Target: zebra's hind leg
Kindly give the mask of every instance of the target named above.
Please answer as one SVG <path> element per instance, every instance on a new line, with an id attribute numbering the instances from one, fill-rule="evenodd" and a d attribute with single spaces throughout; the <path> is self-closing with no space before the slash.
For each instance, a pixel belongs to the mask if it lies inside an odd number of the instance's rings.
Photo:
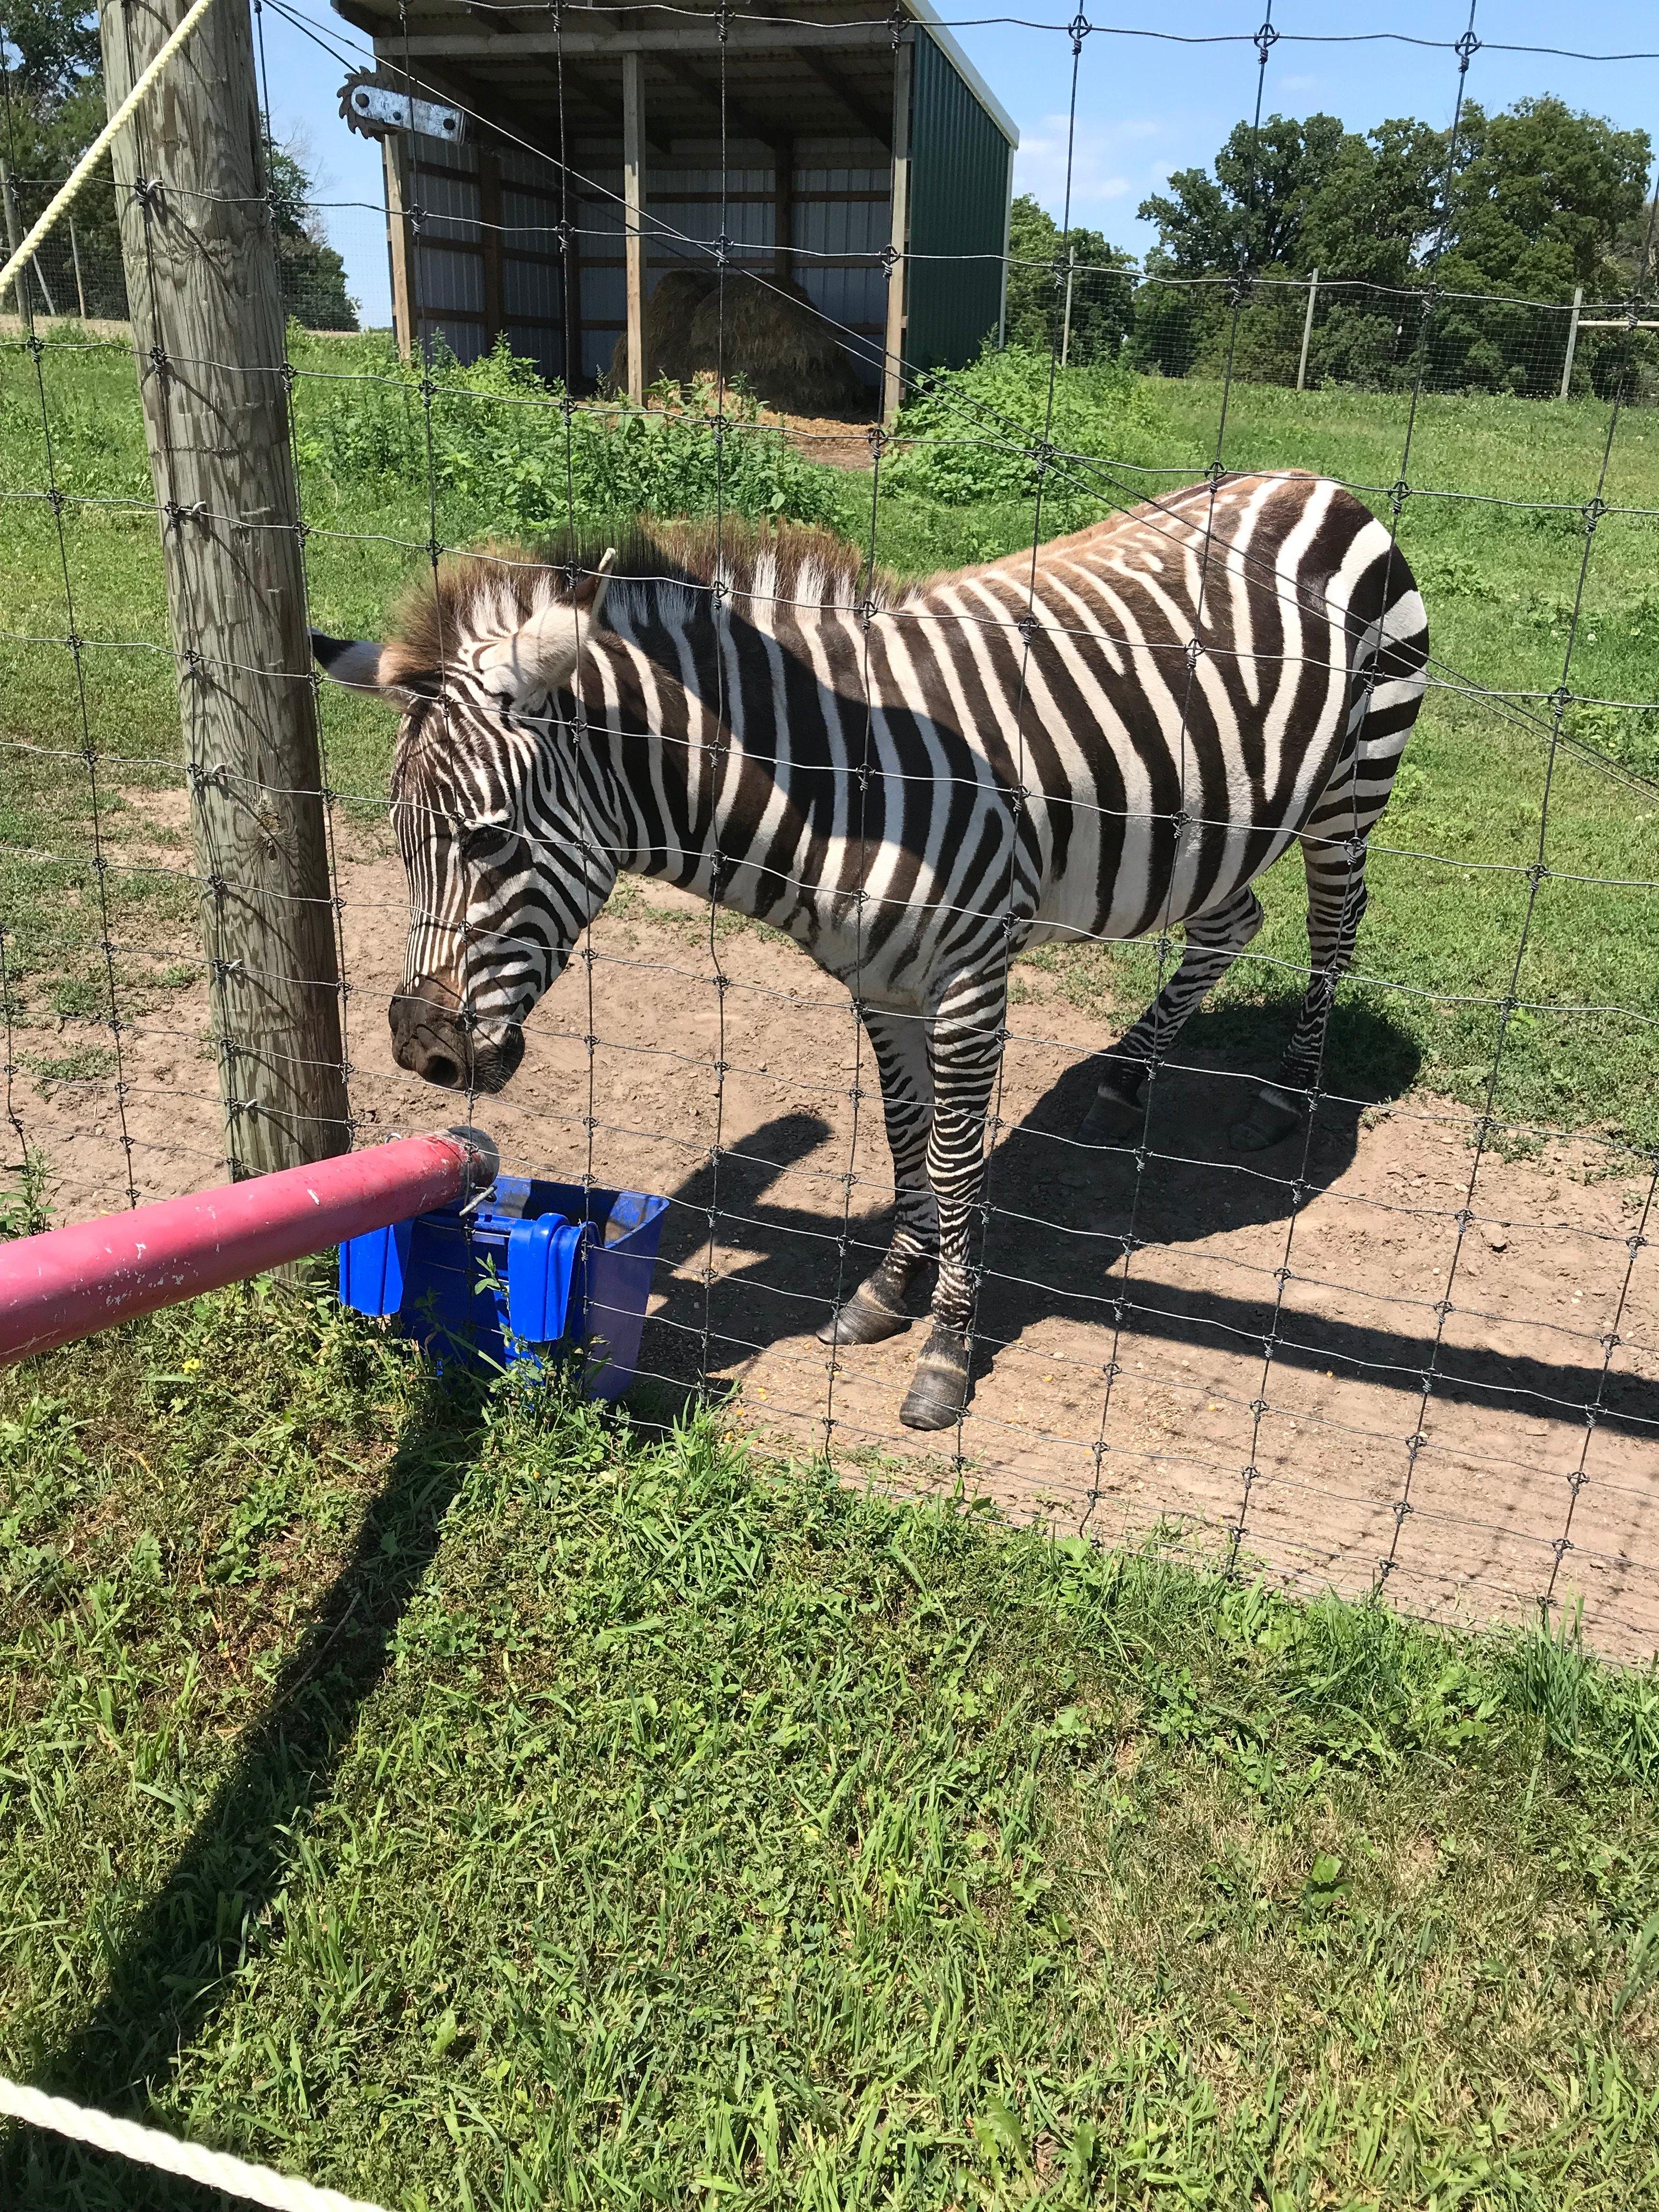
<path id="1" fill-rule="evenodd" d="M 1304 833 L 1303 845 L 1309 892 L 1310 980 L 1275 1079 L 1260 1088 L 1249 1115 L 1233 1126 L 1232 1142 L 1242 1150 L 1262 1150 L 1283 1140 L 1304 1123 L 1322 1064 L 1326 1035 L 1339 983 L 1351 963 L 1367 899 L 1364 831 L 1350 833 L 1354 811 L 1351 794 L 1329 809 L 1322 807 Z"/>
<path id="2" fill-rule="evenodd" d="M 889 1250 L 875 1269 L 817 1332 L 824 1344 L 860 1345 L 880 1342 L 910 1328 L 912 1317 L 906 1306 L 909 1291 L 938 1249 L 938 1214 L 927 1170 L 927 1149 L 934 1101 L 924 1018 L 865 1007 L 862 1018 L 878 1064 L 886 1131 L 894 1168 L 896 1224 Z"/>
<path id="3" fill-rule="evenodd" d="M 1246 883 L 1219 906 L 1185 922 L 1186 945 L 1181 963 L 1149 1008 L 1106 1055 L 1097 1092 L 1076 1133 L 1076 1142 L 1093 1146 L 1121 1145 L 1138 1136 L 1143 1125 L 1145 1090 L 1148 1070 L 1164 1056 L 1198 1004 L 1259 932 L 1264 912 L 1252 887 Z"/>
<path id="4" fill-rule="evenodd" d="M 1000 972 L 960 979 L 945 992 L 933 1021 L 930 1049 L 934 1105 L 927 1151 L 927 1170 L 939 1212 L 939 1276 L 933 1303 L 933 1326 L 899 1415 L 904 1425 L 936 1431 L 955 1425 L 965 1407 L 969 1391 L 971 1334 L 977 1281 L 970 1255 L 971 1232 L 983 1182 L 985 1137 L 988 1109 L 1003 1048 L 1006 1006 L 1006 975 Z"/>

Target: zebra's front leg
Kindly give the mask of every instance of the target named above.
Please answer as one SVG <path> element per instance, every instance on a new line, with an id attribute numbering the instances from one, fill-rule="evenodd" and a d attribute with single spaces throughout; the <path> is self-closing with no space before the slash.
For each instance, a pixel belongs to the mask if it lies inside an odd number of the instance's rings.
<path id="1" fill-rule="evenodd" d="M 946 1428 L 959 1420 L 967 1401 L 976 1278 L 971 1258 L 972 1230 L 984 1176 L 984 1146 L 988 1108 L 1003 1049 L 1006 1014 L 1006 975 L 999 973 L 963 981 L 949 988 L 933 1018 L 930 1043 L 933 1109 L 927 1149 L 927 1173 L 937 1208 L 939 1273 L 933 1304 L 933 1326 L 899 1416 L 905 1425 L 924 1431 Z"/>
<path id="2" fill-rule="evenodd" d="M 876 1059 L 895 1179 L 895 1229 L 888 1250 L 879 1264 L 817 1333 L 825 1344 L 870 1344 L 884 1340 L 911 1327 L 906 1298 L 938 1248 L 938 1216 L 926 1166 L 928 1134 L 933 1115 L 933 1090 L 925 1021 L 920 1013 L 908 1015 L 866 1007 L 861 1017 Z"/>
<path id="3" fill-rule="evenodd" d="M 1196 1006 L 1259 932 L 1264 912 L 1253 889 L 1247 883 L 1221 905 L 1185 922 L 1185 950 L 1178 969 L 1146 1012 L 1105 1057 L 1098 1090 L 1075 1134 L 1078 1143 L 1094 1146 L 1121 1145 L 1138 1138 L 1144 1124 L 1146 1085 L 1149 1070 L 1165 1055 Z"/>

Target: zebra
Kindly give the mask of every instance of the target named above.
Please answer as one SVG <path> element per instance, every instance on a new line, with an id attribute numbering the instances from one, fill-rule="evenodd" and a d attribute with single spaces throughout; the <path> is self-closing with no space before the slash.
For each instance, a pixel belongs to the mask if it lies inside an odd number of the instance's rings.
<path id="1" fill-rule="evenodd" d="M 1365 907 L 1365 851 L 1426 685 L 1426 612 L 1391 532 L 1343 485 L 1299 471 L 1218 476 L 1017 556 L 900 587 L 823 532 L 643 523 L 611 550 L 570 543 L 556 554 L 502 545 L 447 562 L 410 597 L 387 645 L 314 637 L 323 671 L 401 704 L 391 795 L 412 906 L 406 972 L 389 1009 L 397 1061 L 441 1086 L 497 1091 L 521 1062 L 525 1022 L 625 870 L 672 882 L 786 932 L 851 993 L 878 1066 L 896 1188 L 892 1237 L 879 1263 L 823 1325 L 823 1342 L 867 1346 L 908 1328 L 917 1277 L 935 1266 L 930 1330 L 900 1414 L 915 1430 L 956 1425 L 967 1405 L 976 1275 L 972 1247 L 1012 959 L 1044 940 L 1131 940 L 1184 930 L 1182 957 L 1147 1010 L 1104 1055 L 1079 1142 L 1097 1146 L 1138 1140 L 1148 1081 L 1194 1007 L 1261 927 L 1255 878 L 1299 841 L 1307 873 L 1310 980 L 1277 1075 L 1256 1091 L 1234 1140 L 1259 1148 L 1290 1136 L 1309 1107 L 1331 1007 Z"/>

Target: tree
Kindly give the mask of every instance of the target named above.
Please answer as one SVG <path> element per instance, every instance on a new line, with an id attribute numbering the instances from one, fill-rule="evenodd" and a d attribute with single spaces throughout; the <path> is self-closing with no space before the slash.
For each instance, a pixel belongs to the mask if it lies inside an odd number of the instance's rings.
<path id="1" fill-rule="evenodd" d="M 1139 363 L 1170 374 L 1231 373 L 1243 380 L 1289 382 L 1296 373 L 1306 297 L 1301 281 L 1316 267 L 1328 274 L 1334 267 L 1370 283 L 1402 282 L 1432 190 L 1427 152 L 1435 137 L 1423 125 L 1388 123 L 1368 137 L 1346 132 L 1337 118 L 1321 113 L 1300 121 L 1274 113 L 1255 131 L 1241 122 L 1215 157 L 1214 173 L 1194 167 L 1172 175 L 1169 192 L 1143 202 L 1139 214 L 1159 225 L 1159 245 L 1146 257 L 1147 282 L 1137 299 L 1134 354 Z M 1332 348 L 1357 381 L 1379 381 L 1376 359 L 1392 343 L 1396 318 L 1370 298 L 1339 301 Z"/>
<path id="2" fill-rule="evenodd" d="M 0 46 L 9 94 L 0 149 L 13 179 L 21 220 L 32 222 L 106 119 L 96 12 L 71 0 L 9 0 Z M 269 167 L 272 226 L 284 301 L 290 313 L 316 329 L 356 329 L 356 308 L 345 292 L 343 261 L 328 244 L 313 204 L 312 181 L 295 148 L 272 147 Z M 120 318 L 126 311 L 111 170 L 106 161 L 83 189 L 73 210 L 82 283 L 89 313 Z M 65 233 L 49 241 L 42 253 L 59 307 L 75 305 Z"/>
<path id="3" fill-rule="evenodd" d="M 1010 216 L 1006 342 L 1048 354 L 1064 345 L 1067 362 L 1082 365 L 1118 358 L 1133 321 L 1132 280 L 1112 273 L 1128 265 L 1130 258 L 1095 230 L 1074 226 L 1066 234 L 1030 193 L 1014 199 Z M 1069 327 L 1065 312 L 1068 262 L 1072 276 Z"/>
<path id="4" fill-rule="evenodd" d="M 105 119 L 96 10 L 59 0 L 8 0 L 0 40 L 0 64 L 5 73 L 3 113 L 0 117 L 0 156 L 5 159 L 23 227 L 30 225 Z M 108 163 L 84 188 L 73 213 L 89 313 L 118 315 L 125 313 L 117 228 Z M 65 234 L 59 234 L 36 258 L 63 293 L 54 304 L 73 307 L 76 300 Z"/>
<path id="5" fill-rule="evenodd" d="M 9 76 L 11 95 L 33 104 L 60 104 L 72 97 L 86 79 L 97 74 L 100 66 L 97 9 L 58 0 L 8 0 L 5 21 L 0 27 L 0 53 Z"/>
<path id="6" fill-rule="evenodd" d="M 1617 131 L 1602 118 L 1573 112 L 1555 96 L 1544 96 L 1490 117 L 1477 105 L 1466 106 L 1449 199 L 1446 248 L 1434 271 L 1437 288 L 1449 295 L 1434 310 L 1430 333 L 1431 373 L 1438 384 L 1541 395 L 1558 389 L 1566 333 L 1564 316 L 1540 316 L 1532 301 L 1565 306 L 1578 284 L 1593 296 L 1622 289 L 1614 252 L 1620 237 L 1644 207 L 1650 151 L 1645 131 Z M 1584 373 L 1589 376 L 1603 349 L 1593 345 L 1585 350 Z"/>
<path id="7" fill-rule="evenodd" d="M 270 148 L 268 171 L 272 227 L 283 301 L 289 313 L 310 329 L 356 331 L 359 326 L 356 303 L 346 293 L 343 258 L 329 244 L 313 200 L 313 184 L 295 146 Z"/>
<path id="8" fill-rule="evenodd" d="M 1274 113 L 1255 131 L 1245 122 L 1236 126 L 1215 157 L 1215 176 L 1199 167 L 1172 173 L 1167 194 L 1152 196 L 1139 205 L 1139 218 L 1159 225 L 1159 251 L 1168 275 L 1194 276 L 1281 267 L 1304 274 L 1301 242 L 1310 209 L 1326 187 L 1348 138 L 1337 118 L 1321 113 L 1299 121 Z"/>
<path id="9" fill-rule="evenodd" d="M 1450 181 L 1449 136 L 1413 118 L 1393 118 L 1364 134 L 1344 132 L 1333 117 L 1269 118 L 1258 132 L 1238 125 L 1208 170 L 1185 169 L 1139 210 L 1161 233 L 1136 309 L 1134 356 L 1170 373 L 1216 372 L 1231 358 L 1234 374 L 1281 379 L 1293 373 L 1300 330 L 1291 307 L 1297 281 L 1318 269 L 1322 284 L 1310 361 L 1312 376 L 1365 384 L 1414 379 L 1425 312 L 1428 380 L 1443 387 L 1544 392 L 1559 385 L 1566 324 L 1560 313 L 1577 283 L 1605 296 L 1627 288 L 1640 253 L 1631 232 L 1644 207 L 1650 149 L 1645 131 L 1624 131 L 1547 94 L 1490 117 L 1475 103 L 1464 106 Z M 1428 311 L 1422 295 L 1431 278 L 1437 297 Z M 1601 356 L 1594 345 L 1585 354 L 1587 376 Z"/>

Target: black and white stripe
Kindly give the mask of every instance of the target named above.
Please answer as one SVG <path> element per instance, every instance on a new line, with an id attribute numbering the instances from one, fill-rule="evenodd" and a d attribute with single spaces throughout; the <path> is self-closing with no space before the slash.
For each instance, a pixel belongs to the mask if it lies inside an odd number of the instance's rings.
<path id="1" fill-rule="evenodd" d="M 1299 840 L 1310 887 L 1310 982 L 1276 1085 L 1263 1091 L 1243 1142 L 1285 1134 L 1316 1074 L 1328 1015 L 1364 907 L 1364 850 L 1425 690 L 1427 635 L 1423 603 L 1389 531 L 1340 484 L 1295 473 L 1206 482 L 1028 554 L 901 591 L 867 588 L 853 556 L 814 533 L 785 531 L 720 549 L 684 528 L 624 548 L 611 575 L 479 562 L 452 574 L 418 635 L 385 649 L 319 646 L 331 672 L 384 684 L 408 700 L 394 787 L 414 908 L 407 980 L 392 1010 L 399 1060 L 440 1081 L 500 1087 L 519 1060 L 522 1023 L 624 869 L 665 878 L 787 931 L 853 991 L 878 1062 L 898 1197 L 891 1249 L 824 1334 L 860 1342 L 894 1332 L 921 1267 L 937 1260 L 933 1331 L 903 1416 L 915 1426 L 945 1425 L 963 1407 L 974 1291 L 968 1240 L 1014 956 L 1046 939 L 1129 939 L 1183 926 L 1186 954 L 1154 1004 L 1110 1052 L 1082 1136 L 1104 1142 L 1130 1127 L 1146 1072 L 1261 921 L 1253 880 Z"/>

